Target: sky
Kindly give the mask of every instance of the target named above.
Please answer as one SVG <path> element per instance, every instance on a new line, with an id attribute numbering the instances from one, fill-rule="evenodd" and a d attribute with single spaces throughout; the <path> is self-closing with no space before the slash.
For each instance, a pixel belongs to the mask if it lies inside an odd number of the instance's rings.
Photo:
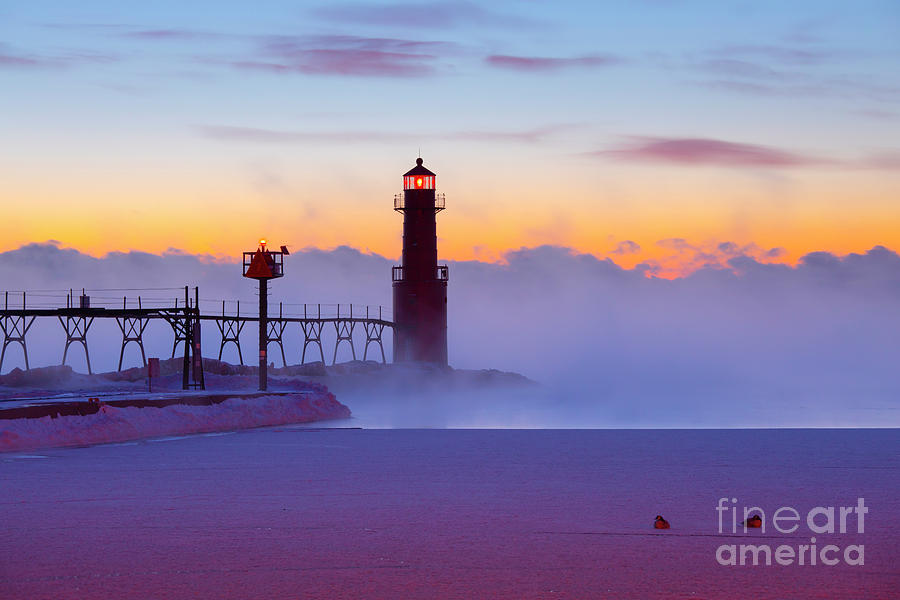
<path id="1" fill-rule="evenodd" d="M 202 312 L 219 312 L 222 300 L 242 299 L 242 315 L 254 312 L 254 283 L 240 277 L 236 261 L 262 237 L 294 250 L 285 263 L 286 277 L 272 284 L 270 307 L 285 301 L 288 314 L 304 303 L 382 305 L 390 319 L 390 266 L 400 258 L 401 220 L 391 201 L 420 153 L 448 207 L 438 215 L 439 257 L 450 265 L 448 296 L 449 357 L 452 367 L 517 371 L 546 385 L 551 395 L 525 409 L 520 395 L 505 399 L 524 424 L 871 426 L 897 424 L 900 254 L 900 6 L 895 2 L 496 2 L 352 3 L 334 2 L 22 2 L 0 1 L 0 290 L 30 290 L 28 305 L 66 303 L 56 290 L 87 288 L 94 306 L 115 305 L 141 287 L 145 305 L 183 285 L 199 286 Z M 63 338 L 58 322 L 40 318 L 28 335 L 33 366 L 60 364 Z M 114 323 L 100 319 L 88 336 L 97 372 L 116 368 L 120 334 Z M 148 356 L 169 356 L 172 331 L 157 322 L 147 332 Z M 299 363 L 302 340 L 298 329 L 285 333 L 288 363 Z M 203 355 L 218 355 L 219 332 L 207 322 Z M 2 370 L 23 366 L 20 349 L 12 347 Z M 84 372 L 84 358 L 75 348 L 68 363 Z M 244 355 L 252 354 L 254 331 L 245 330 Z M 125 366 L 139 360 L 132 346 Z M 352 358 L 345 345 L 337 361 Z M 232 347 L 222 359 L 237 361 Z"/>
<path id="2" fill-rule="evenodd" d="M 807 253 L 863 254 L 876 246 L 900 250 L 900 6 L 895 2 L 708 2 L 649 0 L 630 2 L 152 2 L 83 1 L 76 3 L 4 0 L 0 6 L 0 193 L 5 213 L 0 223 L 0 252 L 43 241 L 96 257 L 134 250 L 158 255 L 172 249 L 228 261 L 263 237 L 296 249 L 349 247 L 395 260 L 400 254 L 400 216 L 391 210 L 403 174 L 421 153 L 449 207 L 439 217 L 439 251 L 444 260 L 504 263 L 520 248 L 561 247 L 652 276 L 679 277 L 738 257 L 797 266 Z"/>

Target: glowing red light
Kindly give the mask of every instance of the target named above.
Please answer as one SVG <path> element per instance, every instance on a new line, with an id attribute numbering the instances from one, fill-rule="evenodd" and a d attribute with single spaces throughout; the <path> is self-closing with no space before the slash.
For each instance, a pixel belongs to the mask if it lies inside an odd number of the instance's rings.
<path id="1" fill-rule="evenodd" d="M 420 177 L 416 179 L 415 184 L 416 188 L 422 188 L 423 186 L 423 178 Z"/>

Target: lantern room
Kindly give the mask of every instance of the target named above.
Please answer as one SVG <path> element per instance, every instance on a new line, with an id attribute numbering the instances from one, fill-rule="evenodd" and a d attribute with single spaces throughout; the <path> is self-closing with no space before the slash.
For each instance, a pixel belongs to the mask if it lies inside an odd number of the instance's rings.
<path id="1" fill-rule="evenodd" d="M 280 251 L 272 251 L 267 248 L 266 239 L 261 239 L 258 248 L 255 252 L 243 252 L 243 276 L 249 278 L 260 279 L 270 279 L 279 278 L 284 275 L 283 266 L 283 256 L 289 253 L 285 246 L 281 246 Z"/>
<path id="2" fill-rule="evenodd" d="M 416 167 L 404 174 L 404 191 L 411 190 L 435 190 L 435 174 L 423 166 L 423 160 L 419 157 L 416 161 Z"/>

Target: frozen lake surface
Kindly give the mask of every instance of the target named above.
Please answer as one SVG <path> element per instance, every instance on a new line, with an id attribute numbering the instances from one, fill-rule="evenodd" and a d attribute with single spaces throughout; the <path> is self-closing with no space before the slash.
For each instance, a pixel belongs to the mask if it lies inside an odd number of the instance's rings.
<path id="1" fill-rule="evenodd" d="M 900 432 L 893 430 L 407 430 L 326 429 L 286 427 L 0 455 L 0 598 L 491 598 L 890 598 L 900 596 Z M 755 531 L 739 537 L 719 533 L 716 506 L 720 497 L 737 498 L 737 506 L 794 507 L 803 515 L 815 506 L 855 506 L 861 496 L 869 509 L 861 535 L 852 516 L 847 534 L 817 534 L 817 545 L 865 545 L 865 565 L 720 566 L 715 551 L 721 544 L 810 544 L 806 523 L 794 534 Z M 669 531 L 655 531 L 650 524 L 659 513 L 673 524 Z"/>

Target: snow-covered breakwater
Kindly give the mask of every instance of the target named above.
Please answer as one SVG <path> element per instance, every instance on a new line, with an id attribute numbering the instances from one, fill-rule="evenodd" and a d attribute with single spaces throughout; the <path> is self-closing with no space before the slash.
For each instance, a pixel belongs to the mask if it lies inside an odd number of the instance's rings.
<path id="1" fill-rule="evenodd" d="M 0 451 L 20 451 L 40 448 L 118 442 L 157 436 L 215 432 L 344 418 L 350 417 L 350 410 L 338 401 L 333 394 L 324 389 L 308 391 L 262 395 L 252 394 L 237 394 L 221 402 L 205 406 L 175 404 L 162 407 L 121 407 L 104 403 L 96 413 L 82 416 L 72 416 L 8 419 L 0 420 Z"/>

